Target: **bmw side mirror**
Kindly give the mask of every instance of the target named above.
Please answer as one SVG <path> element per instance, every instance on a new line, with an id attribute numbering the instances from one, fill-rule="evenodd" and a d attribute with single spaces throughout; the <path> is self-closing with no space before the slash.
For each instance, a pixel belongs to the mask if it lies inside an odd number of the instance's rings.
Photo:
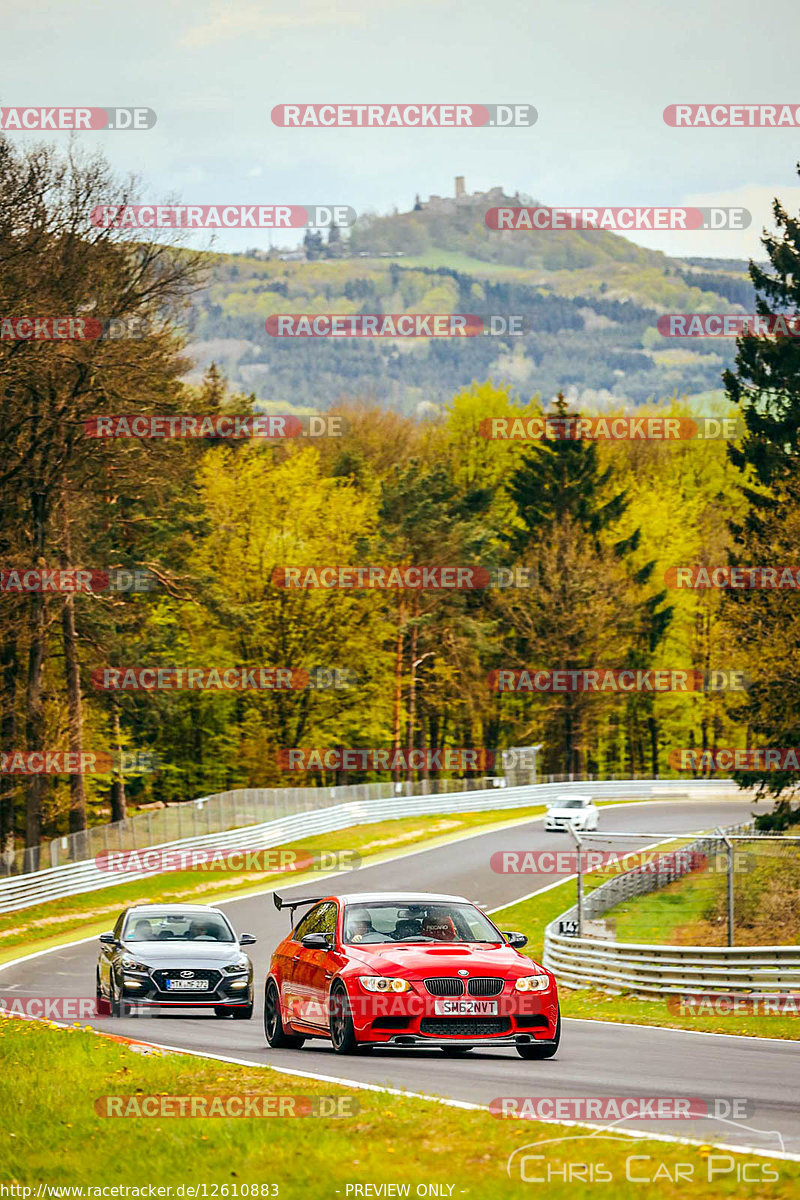
<path id="1" fill-rule="evenodd" d="M 515 948 L 520 948 L 526 945 L 528 941 L 527 936 L 520 932 L 506 931 L 502 931 L 504 937 L 509 945 Z"/>
<path id="2" fill-rule="evenodd" d="M 256 943 L 257 940 L 256 937 L 251 934 L 245 933 L 240 936 L 238 940 L 240 946 L 252 945 Z"/>
<path id="3" fill-rule="evenodd" d="M 320 949 L 330 949 L 333 941 L 332 934 L 315 932 L 308 934 L 301 939 L 301 943 L 305 948 Z"/>
<path id="4" fill-rule="evenodd" d="M 115 934 L 112 932 L 107 932 L 100 935 L 99 938 L 100 943 L 108 945 L 115 945 L 117 941 Z"/>

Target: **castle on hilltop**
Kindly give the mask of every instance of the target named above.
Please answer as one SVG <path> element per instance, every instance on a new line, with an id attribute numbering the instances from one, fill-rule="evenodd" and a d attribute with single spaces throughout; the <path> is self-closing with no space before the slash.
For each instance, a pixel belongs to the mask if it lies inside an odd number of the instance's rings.
<path id="1" fill-rule="evenodd" d="M 519 204 L 520 200 L 518 191 L 513 197 L 507 197 L 502 187 L 498 186 L 492 188 L 485 192 L 474 191 L 470 196 L 466 192 L 464 176 L 456 176 L 455 181 L 455 193 L 453 197 L 444 197 L 433 194 L 424 202 L 420 200 L 419 194 L 416 195 L 415 203 L 412 211 L 451 212 L 460 207 L 465 207 L 479 203 L 485 203 L 490 206 L 498 205 L 505 200 L 511 200 Z"/>

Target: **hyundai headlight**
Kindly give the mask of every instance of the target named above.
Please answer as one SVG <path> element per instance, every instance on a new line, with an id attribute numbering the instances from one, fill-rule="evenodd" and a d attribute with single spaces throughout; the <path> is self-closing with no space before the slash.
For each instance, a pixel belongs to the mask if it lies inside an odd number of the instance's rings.
<path id="1" fill-rule="evenodd" d="M 231 974 L 240 973 L 248 970 L 249 966 L 248 960 L 245 956 L 241 956 L 232 962 L 232 963 L 226 965 L 223 969 L 226 973 Z"/>
<path id="2" fill-rule="evenodd" d="M 411 987 L 407 981 L 401 978 L 380 976 L 363 976 L 358 979 L 362 985 L 368 992 L 389 992 L 400 993 L 410 991 Z"/>
<path id="3" fill-rule="evenodd" d="M 516 991 L 521 992 L 539 992 L 547 990 L 550 986 L 550 978 L 545 974 L 538 974 L 534 975 L 521 977 L 515 980 L 514 986 Z"/>
<path id="4" fill-rule="evenodd" d="M 128 956 L 123 956 L 121 960 L 121 964 L 124 970 L 129 971 L 141 972 L 149 974 L 150 970 L 149 966 L 139 961 Z"/>

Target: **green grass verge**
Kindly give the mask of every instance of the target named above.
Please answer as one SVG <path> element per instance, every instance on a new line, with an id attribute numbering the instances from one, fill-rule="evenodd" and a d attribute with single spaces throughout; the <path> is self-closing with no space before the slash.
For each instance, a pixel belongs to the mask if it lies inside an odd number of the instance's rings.
<path id="1" fill-rule="evenodd" d="M 443 1184 L 441 1195 L 509 1198 L 520 1196 L 521 1176 L 506 1174 L 508 1156 L 523 1145 L 563 1137 L 579 1139 L 531 1149 L 547 1158 L 528 1167 L 533 1174 L 556 1171 L 546 1193 L 555 1200 L 573 1200 L 576 1177 L 564 1179 L 565 1163 L 586 1180 L 587 1164 L 601 1164 L 614 1178 L 613 1196 L 642 1197 L 641 1183 L 627 1181 L 626 1166 L 632 1175 L 656 1180 L 660 1196 L 674 1199 L 685 1194 L 687 1170 L 696 1197 L 791 1197 L 800 1187 L 800 1163 L 712 1152 L 709 1147 L 681 1146 L 651 1141 L 588 1138 L 575 1128 L 496 1118 L 488 1113 L 462 1110 L 417 1099 L 378 1094 L 287 1075 L 268 1068 L 250 1068 L 172 1054 L 142 1056 L 126 1046 L 81 1028 L 59 1029 L 47 1024 L 0 1018 L 0 1050 L 4 1085 L 0 1091 L 0 1180 L 32 1187 L 34 1197 L 38 1185 L 143 1187 L 208 1184 L 207 1196 L 231 1197 L 255 1185 L 275 1184 L 280 1200 L 345 1198 L 347 1184 L 410 1184 L 409 1195 L 416 1195 L 416 1184 Z M 94 1107 L 101 1096 L 205 1095 L 230 1096 L 244 1093 L 275 1096 L 343 1097 L 348 1105 L 358 1104 L 356 1115 L 334 1118 L 102 1117 Z M 736 1182 L 744 1162 L 750 1163 L 747 1176 L 760 1182 Z M 558 1063 L 530 1065 L 558 1075 Z M 675 1180 L 683 1163 L 683 1181 Z"/>
<path id="2" fill-rule="evenodd" d="M 723 854 L 706 870 L 696 871 L 657 891 L 625 901 L 613 909 L 617 938 L 621 941 L 640 941 L 678 945 L 723 946 L 727 944 L 727 857 Z M 736 945 L 797 945 L 800 941 L 800 863 L 796 846 L 789 842 L 755 840 L 736 843 L 737 854 L 741 855 L 742 869 L 734 874 L 734 940 Z"/>
<path id="3" fill-rule="evenodd" d="M 663 999 L 650 1000 L 626 995 L 613 995 L 594 989 L 571 989 L 561 986 L 559 995 L 563 1016 L 614 1022 L 625 1022 L 698 1031 L 795 1040 L 800 1036 L 800 1016 L 789 1014 L 707 1013 L 672 1013 Z M 528 935 L 530 941 L 524 952 L 540 962 L 543 952 L 544 930 L 547 924 L 574 905 L 576 898 L 575 880 L 563 883 L 541 894 L 494 912 L 491 918 L 503 928 L 518 930 Z M 585 880 L 587 894 L 604 879 L 598 873 Z"/>
<path id="4" fill-rule="evenodd" d="M 684 937 L 679 930 L 688 925 L 698 926 L 702 922 L 703 914 L 714 897 L 726 890 L 725 874 L 693 873 L 676 882 L 654 892 L 628 900 L 615 907 L 611 913 L 616 925 L 617 941 L 637 941 L 670 944 L 691 943 L 696 939 Z M 713 943 L 704 938 L 700 944 L 727 945 L 727 929 L 723 927 L 717 931 Z"/>

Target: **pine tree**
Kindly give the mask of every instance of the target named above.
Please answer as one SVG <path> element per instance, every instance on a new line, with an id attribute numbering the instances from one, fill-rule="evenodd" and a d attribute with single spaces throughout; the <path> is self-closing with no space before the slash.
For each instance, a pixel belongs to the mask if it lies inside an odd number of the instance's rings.
<path id="1" fill-rule="evenodd" d="M 740 446 L 731 446 L 730 457 L 742 473 L 742 486 L 750 506 L 743 522 L 730 525 L 734 540 L 733 563 L 751 565 L 796 565 L 800 543 L 800 340 L 748 333 L 737 340 L 735 371 L 727 370 L 723 377 L 729 399 L 740 406 L 746 432 Z M 794 617 L 796 597 L 774 592 L 730 591 L 726 596 L 727 616 L 741 646 L 751 657 L 756 682 L 737 714 L 761 747 L 795 747 L 800 739 L 800 682 L 796 666 L 800 652 L 800 628 Z M 756 310 L 762 317 L 800 312 L 800 219 L 790 216 L 776 197 L 772 211 L 779 232 L 761 238 L 770 264 L 765 268 L 751 261 L 749 271 L 756 293 Z M 779 797 L 777 806 L 783 820 L 788 814 L 792 792 L 797 784 L 797 773 L 768 771 L 734 774 L 741 787 L 757 785 Z"/>
<path id="2" fill-rule="evenodd" d="M 535 443 L 522 456 L 507 485 L 520 522 L 504 536 L 515 562 L 533 568 L 539 584 L 530 597 L 509 596 L 504 604 L 516 636 L 515 648 L 527 665 L 540 665 L 544 670 L 604 666 L 648 667 L 669 625 L 673 608 L 665 605 L 666 591 L 647 592 L 655 561 L 633 563 L 641 540 L 638 528 L 616 541 L 613 536 L 630 503 L 624 490 L 614 490 L 614 468 L 602 469 L 595 441 L 561 437 Z M 603 705 L 601 698 L 566 692 L 561 698 L 546 697 L 544 712 L 545 767 L 571 774 L 598 764 L 596 736 Z M 650 770 L 658 774 L 658 735 L 651 695 L 629 697 L 625 717 L 631 766 L 644 768 L 644 736 L 636 733 L 642 722 L 648 727 Z M 548 417 L 563 422 L 577 418 L 560 392 Z"/>

